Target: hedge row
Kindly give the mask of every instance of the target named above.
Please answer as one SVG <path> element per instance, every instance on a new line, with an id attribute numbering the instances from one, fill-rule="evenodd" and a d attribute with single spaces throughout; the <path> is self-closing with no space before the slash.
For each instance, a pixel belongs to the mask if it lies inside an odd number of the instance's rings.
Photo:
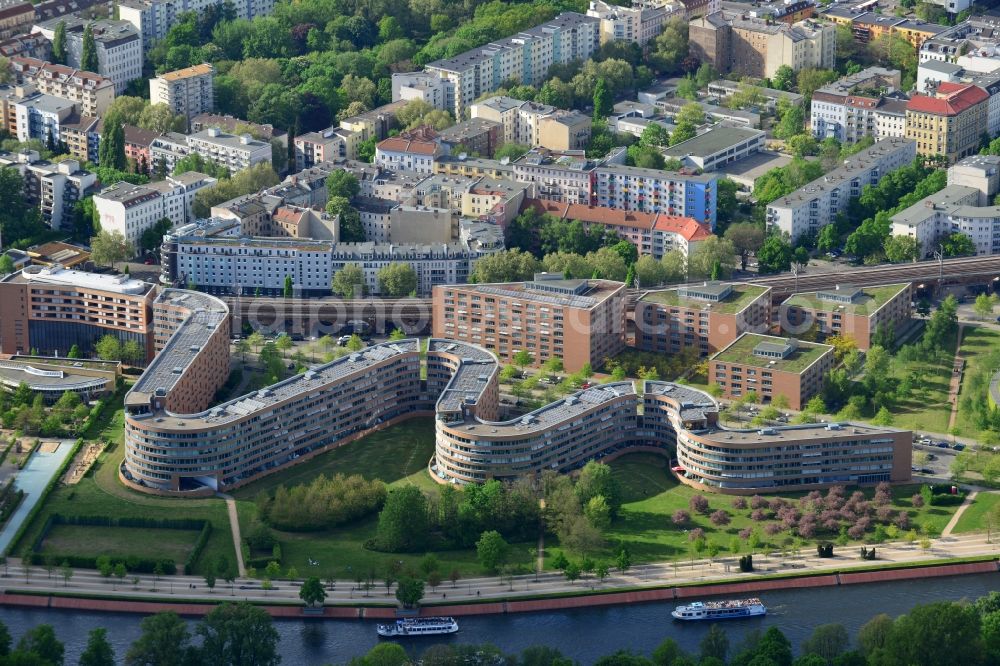
<path id="1" fill-rule="evenodd" d="M 211 535 L 213 527 L 210 521 L 205 520 L 198 538 L 194 546 L 190 552 L 184 564 L 184 570 L 186 574 L 192 573 L 194 566 L 204 549 Z"/>
<path id="2" fill-rule="evenodd" d="M 155 560 L 146 558 L 129 557 L 111 559 L 112 566 L 120 563 L 124 564 L 128 572 L 135 573 L 153 574 L 159 564 L 163 575 L 173 575 L 177 573 L 176 563 L 170 559 Z M 91 557 L 76 555 L 59 554 L 55 563 L 59 565 L 66 563 L 75 568 L 97 569 L 97 557 Z M 45 558 L 41 553 L 33 552 L 29 555 L 32 564 L 41 565 L 46 563 Z"/>
<path id="3" fill-rule="evenodd" d="M 83 516 L 79 515 L 65 516 L 55 512 L 52 516 L 55 525 L 75 525 L 113 527 L 175 529 L 182 530 L 202 530 L 208 521 L 201 519 L 163 519 L 143 517 L 129 517 L 113 518 L 106 516 Z"/>
<path id="4" fill-rule="evenodd" d="M 12 553 L 45 504 L 47 497 L 59 482 L 64 475 L 83 444 L 83 439 L 77 439 L 70 453 L 42 491 L 37 502 L 26 517 L 3 553 L 5 557 Z"/>

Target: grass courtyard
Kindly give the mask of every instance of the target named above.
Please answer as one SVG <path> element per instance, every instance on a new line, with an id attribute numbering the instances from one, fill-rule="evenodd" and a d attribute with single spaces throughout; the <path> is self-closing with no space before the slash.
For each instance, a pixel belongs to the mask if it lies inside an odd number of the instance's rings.
<path id="1" fill-rule="evenodd" d="M 123 410 L 119 409 L 109 413 L 101 422 L 101 426 L 86 434 L 92 439 L 106 439 L 111 443 L 87 475 L 73 486 L 57 486 L 47 498 L 32 523 L 12 549 L 12 554 L 19 555 L 33 542 L 50 515 L 58 513 L 64 516 L 107 516 L 113 518 L 146 518 L 169 519 L 180 516 L 196 520 L 210 520 L 213 525 L 212 533 L 196 567 L 215 562 L 221 554 L 233 561 L 236 557 L 225 503 L 220 499 L 178 499 L 153 497 L 133 491 L 123 486 L 118 479 L 117 470 L 124 456 Z M 174 557 L 177 564 L 182 565 L 198 534 L 184 530 L 154 530 L 159 533 L 156 541 L 144 541 L 143 536 L 147 528 L 100 528 L 86 527 L 81 530 L 95 535 L 72 546 L 72 552 L 99 555 L 140 555 L 152 545 L 154 551 L 163 553 L 160 557 Z M 50 545 L 53 536 L 65 535 L 70 526 L 58 526 L 45 542 Z M 103 549 L 91 553 L 90 548 Z"/>
<path id="2" fill-rule="evenodd" d="M 152 560 L 171 559 L 176 563 L 183 563 L 198 539 L 199 532 L 195 530 L 67 525 L 55 525 L 42 544 L 42 556 L 52 555 L 58 563 L 59 556 L 69 554 L 90 557 L 109 555 L 112 559 L 134 557 Z"/>
<path id="3" fill-rule="evenodd" d="M 947 357 L 938 361 L 924 361 L 904 362 L 898 358 L 893 359 L 892 374 L 899 379 L 910 375 L 914 377 L 913 389 L 908 396 L 900 396 L 893 411 L 893 427 L 940 433 L 947 433 L 951 407 L 949 400 L 949 389 L 952 373 L 952 360 L 955 350 L 956 338 L 949 339 L 947 347 Z M 966 329 L 966 336 L 971 331 Z"/>
<path id="4" fill-rule="evenodd" d="M 987 377 L 991 377 L 996 368 L 996 353 L 1000 348 L 1000 331 L 984 326 L 966 326 L 960 350 L 966 364 L 960 396 L 961 399 L 970 394 L 973 375 L 980 371 L 985 372 Z M 957 435 L 981 438 L 983 434 L 975 425 L 975 420 L 965 404 L 960 398 L 958 418 L 956 420 Z"/>
<path id="5" fill-rule="evenodd" d="M 991 512 L 995 514 L 1000 503 L 1000 494 L 980 492 L 963 513 L 953 530 L 954 533 L 986 532 L 988 524 L 988 516 Z M 1000 520 L 991 527 L 995 532 L 1000 526 Z"/>

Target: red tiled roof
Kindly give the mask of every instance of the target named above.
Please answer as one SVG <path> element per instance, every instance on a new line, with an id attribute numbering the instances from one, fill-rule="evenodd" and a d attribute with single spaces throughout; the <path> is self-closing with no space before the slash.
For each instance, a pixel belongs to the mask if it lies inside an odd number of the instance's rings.
<path id="1" fill-rule="evenodd" d="M 544 199 L 525 199 L 524 208 L 531 207 L 540 212 L 550 214 L 559 218 L 580 221 L 586 224 L 601 224 L 607 226 L 627 227 L 644 231 L 656 231 L 679 234 L 689 242 L 703 240 L 712 235 L 711 230 L 692 218 L 654 213 L 648 213 L 581 204 L 570 204 Z"/>
<path id="2" fill-rule="evenodd" d="M 398 136 L 388 138 L 382 141 L 377 144 L 377 149 L 381 151 L 411 153 L 429 155 L 434 155 L 438 149 L 438 145 L 432 142 L 405 139 L 405 138 Z"/>
<path id="3" fill-rule="evenodd" d="M 914 95 L 907 104 L 907 110 L 911 111 L 941 115 L 958 115 L 975 105 L 988 99 L 989 95 L 983 90 L 974 85 L 942 82 L 938 86 L 935 96 L 921 95 Z"/>
<path id="4" fill-rule="evenodd" d="M 297 209 L 286 207 L 280 207 L 273 213 L 273 219 L 276 221 L 291 223 L 298 223 L 301 219 L 305 211 L 301 209 Z"/>
<path id="5" fill-rule="evenodd" d="M 654 226 L 654 230 L 664 232 L 671 232 L 682 236 L 689 242 L 702 241 L 713 235 L 710 228 L 689 217 L 662 215 L 657 216 Z"/>

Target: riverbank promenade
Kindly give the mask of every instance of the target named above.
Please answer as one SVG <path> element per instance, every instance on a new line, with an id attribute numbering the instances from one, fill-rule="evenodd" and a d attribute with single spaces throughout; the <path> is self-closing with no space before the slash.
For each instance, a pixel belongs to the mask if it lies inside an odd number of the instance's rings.
<path id="1" fill-rule="evenodd" d="M 592 575 L 570 583 L 559 571 L 510 578 L 488 577 L 446 582 L 432 590 L 428 587 L 421 602 L 426 612 L 435 612 L 433 605 L 465 605 L 466 613 L 508 612 L 506 606 L 484 602 L 552 596 L 553 608 L 560 597 L 664 587 L 669 588 L 717 583 L 752 584 L 764 589 L 845 584 L 922 577 L 921 573 L 910 570 L 869 571 L 873 567 L 922 563 L 938 565 L 926 575 L 997 572 L 996 562 L 950 568 L 949 559 L 1000 556 L 1000 543 L 990 541 L 985 534 L 940 537 L 924 548 L 918 543 L 889 543 L 876 546 L 877 561 L 861 560 L 858 546 L 838 548 L 832 558 L 818 558 L 814 550 L 797 554 L 763 553 L 754 554 L 754 573 L 740 573 L 734 557 L 634 566 L 623 573 L 616 571 L 602 582 Z M 49 607 L 49 594 L 77 597 L 98 597 L 103 601 L 83 603 L 82 599 L 58 599 L 53 607 L 116 611 L 155 612 L 158 603 L 189 605 L 173 609 L 196 616 L 209 610 L 197 605 L 243 600 L 271 606 L 272 613 L 279 616 L 300 615 L 299 581 L 275 580 L 272 589 L 265 591 L 259 580 L 240 578 L 231 585 L 221 581 L 211 590 L 199 576 L 129 576 L 122 580 L 101 577 L 95 570 L 77 569 L 67 581 L 58 569 L 50 573 L 39 567 L 24 567 L 13 558 L 0 573 L 0 603 Z M 394 588 L 389 589 L 379 580 L 367 591 L 352 581 L 326 582 L 327 606 L 385 606 L 390 608 L 367 610 L 365 616 L 385 615 L 395 605 Z M 327 616 L 357 617 L 357 611 L 345 609 Z M 149 601 L 140 606 L 124 607 L 118 601 Z M 653 600 L 625 594 L 620 602 Z M 807 575 L 819 576 L 823 580 L 808 582 Z M 524 610 L 541 610 L 545 608 L 525 605 Z M 850 569 L 865 569 L 864 573 L 850 573 Z M 793 576 L 797 578 L 772 579 L 777 576 Z M 683 596 L 696 596 L 693 590 Z"/>

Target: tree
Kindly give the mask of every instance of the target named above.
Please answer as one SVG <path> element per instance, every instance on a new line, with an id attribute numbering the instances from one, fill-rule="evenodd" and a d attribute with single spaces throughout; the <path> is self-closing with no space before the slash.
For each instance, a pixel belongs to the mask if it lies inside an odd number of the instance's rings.
<path id="1" fill-rule="evenodd" d="M 531 353 L 526 350 L 519 350 L 513 355 L 512 360 L 517 367 L 523 369 L 525 366 L 532 365 L 534 359 Z"/>
<path id="2" fill-rule="evenodd" d="M 64 20 L 61 20 L 56 27 L 53 38 L 51 56 L 53 63 L 66 65 L 67 54 L 66 47 L 66 24 Z"/>
<path id="3" fill-rule="evenodd" d="M 984 319 L 992 315 L 994 307 L 994 300 L 988 295 L 984 293 L 977 296 L 974 305 L 974 310 L 979 317 Z"/>
<path id="4" fill-rule="evenodd" d="M 101 134 L 98 155 L 99 166 L 113 169 L 117 171 L 125 171 L 128 167 L 125 151 L 124 130 L 121 119 L 118 115 L 109 113 L 105 117 L 105 122 Z"/>
<path id="5" fill-rule="evenodd" d="M 494 152 L 493 159 L 500 160 L 507 159 L 513 161 L 519 158 L 529 151 L 532 147 L 525 145 L 510 142 L 500 145 Z"/>
<path id="6" fill-rule="evenodd" d="M 7 275 L 14 272 L 15 266 L 12 258 L 8 254 L 0 255 L 0 275 Z"/>
<path id="7" fill-rule="evenodd" d="M 894 621 L 888 614 L 878 614 L 860 628 L 858 634 L 858 643 L 863 655 L 871 655 L 877 651 L 882 649 L 886 645 L 894 623 Z"/>
<path id="8" fill-rule="evenodd" d="M 101 230 L 95 237 L 91 238 L 91 258 L 97 264 L 111 266 L 135 255 L 134 246 L 118 231 L 107 231 Z"/>
<path id="9" fill-rule="evenodd" d="M 360 213 L 352 206 L 348 198 L 340 196 L 330 196 L 327 202 L 326 208 L 327 214 L 339 217 L 340 242 L 364 242 L 366 239 L 363 226 L 360 219 Z"/>
<path id="10" fill-rule="evenodd" d="M 738 223 L 729 225 L 724 234 L 724 238 L 730 241 L 735 249 L 740 254 L 741 268 L 745 270 L 750 256 L 760 249 L 765 239 L 765 232 L 763 226 L 753 223 Z"/>
<path id="11" fill-rule="evenodd" d="M 380 290 L 385 297 L 397 298 L 414 294 L 417 289 L 417 277 L 416 273 L 410 264 L 405 262 L 395 262 L 385 266 L 378 271 L 377 278 Z"/>
<path id="12" fill-rule="evenodd" d="M 152 226 L 144 230 L 140 236 L 140 248 L 146 252 L 151 252 L 157 249 L 162 245 L 163 237 L 170 229 L 173 225 L 172 221 L 168 218 L 163 218 Z"/>
<path id="13" fill-rule="evenodd" d="M 291 275 L 286 275 L 284 279 L 283 288 L 283 294 L 284 298 L 291 298 L 294 293 L 294 280 Z"/>
<path id="14" fill-rule="evenodd" d="M 391 552 L 410 552 L 423 550 L 429 532 L 426 497 L 416 486 L 404 486 L 390 491 L 379 517 L 375 540 L 379 549 Z"/>
<path id="15" fill-rule="evenodd" d="M 202 639 L 199 662 L 220 666 L 274 666 L 280 663 L 281 657 L 277 649 L 279 635 L 269 615 L 262 609 L 245 602 L 236 604 L 224 603 L 214 608 L 197 627 L 196 632 Z"/>
<path id="16" fill-rule="evenodd" d="M 81 53 L 80 60 L 80 69 L 85 71 L 97 73 L 99 70 L 99 63 L 95 40 L 93 34 L 92 24 L 88 23 L 83 32 Z"/>
<path id="17" fill-rule="evenodd" d="M 326 184 L 328 193 L 328 197 L 342 197 L 350 200 L 357 196 L 360 190 L 360 186 L 357 177 L 351 172 L 344 170 L 335 170 L 327 177 Z"/>
<path id="18" fill-rule="evenodd" d="M 127 364 L 134 366 L 138 366 L 144 361 L 146 354 L 145 350 L 139 342 L 133 339 L 125 341 L 121 348 L 120 355 L 120 359 Z"/>
<path id="19" fill-rule="evenodd" d="M 505 563 L 509 546 L 500 533 L 494 530 L 490 530 L 482 533 L 476 544 L 477 554 L 478 559 L 483 568 L 492 572 L 497 572 L 501 566 Z"/>
<path id="20" fill-rule="evenodd" d="M 89 632 L 87 645 L 80 657 L 79 662 L 80 666 L 115 666 L 116 662 L 114 650 L 107 639 L 107 630 L 103 628 L 96 628 Z"/>
<path id="21" fill-rule="evenodd" d="M 108 334 L 101 337 L 95 345 L 94 349 L 98 357 L 103 360 L 116 361 L 121 360 L 122 352 L 121 344 L 118 338 L 113 335 Z"/>
<path id="22" fill-rule="evenodd" d="M 340 270 L 336 272 L 332 280 L 331 288 L 333 292 L 346 299 L 352 299 L 359 296 L 363 296 L 365 292 L 365 287 L 364 274 L 362 268 L 357 264 L 347 264 Z"/>
<path id="23" fill-rule="evenodd" d="M 56 637 L 53 627 L 47 624 L 41 624 L 27 631 L 21 638 L 17 646 L 17 652 L 33 654 L 38 657 L 41 663 L 62 666 L 64 658 L 64 645 Z"/>
<path id="24" fill-rule="evenodd" d="M 612 112 L 613 102 L 611 94 L 604 79 L 600 77 L 596 83 L 593 95 L 593 113 L 594 119 L 600 121 L 605 119 Z"/>
<path id="25" fill-rule="evenodd" d="M 711 658 L 717 659 L 724 664 L 727 657 L 729 649 L 729 641 L 725 631 L 716 624 L 712 624 L 700 643 L 701 660 Z"/>
<path id="26" fill-rule="evenodd" d="M 668 21 L 660 35 L 653 40 L 650 56 L 650 63 L 657 71 L 663 74 L 674 74 L 678 72 L 682 61 L 687 57 L 689 52 L 688 39 L 688 25 L 685 19 L 679 16 L 672 18 Z"/>
<path id="27" fill-rule="evenodd" d="M 782 115 L 780 120 L 775 126 L 773 131 L 776 138 L 785 139 L 789 139 L 800 134 L 803 130 L 805 119 L 805 112 L 802 105 L 798 104 L 786 109 Z"/>
<path id="28" fill-rule="evenodd" d="M 760 274 L 776 273 L 789 270 L 791 266 L 792 250 L 790 244 L 777 235 L 771 235 L 765 239 L 757 255 Z"/>
<path id="29" fill-rule="evenodd" d="M 396 597 L 404 607 L 409 608 L 417 605 L 424 595 L 424 582 L 418 578 L 408 577 L 402 577 L 399 582 L 396 591 Z"/>
<path id="30" fill-rule="evenodd" d="M 690 278 L 709 278 L 718 264 L 722 277 L 728 277 L 736 267 L 736 250 L 732 242 L 726 239 L 712 236 L 698 244 L 697 248 L 690 256 L 688 262 L 688 272 Z"/>
<path id="31" fill-rule="evenodd" d="M 802 653 L 818 655 L 827 663 L 831 662 L 848 649 L 850 642 L 850 637 L 842 624 L 830 623 L 817 626 L 809 637 L 802 645 Z"/>
<path id="32" fill-rule="evenodd" d="M 883 246 L 886 257 L 890 262 L 896 263 L 900 263 L 908 261 L 916 261 L 919 257 L 919 249 L 917 240 L 913 237 L 900 235 L 893 235 L 886 239 Z"/>
<path id="33" fill-rule="evenodd" d="M 907 614 L 897 618 L 893 624 L 881 654 L 882 659 L 877 663 L 895 666 L 903 666 L 911 664 L 982 664 L 983 645 L 980 633 L 981 620 L 973 607 L 952 602 L 935 602 L 917 606 Z"/>
<path id="34" fill-rule="evenodd" d="M 960 232 L 955 232 L 950 234 L 943 240 L 942 244 L 943 252 L 946 257 L 952 257 L 974 255 L 977 253 L 976 246 L 970 237 Z"/>
<path id="35" fill-rule="evenodd" d="M 531 254 L 515 248 L 490 254 L 477 261 L 471 277 L 473 281 L 479 284 L 530 280 L 536 272 L 541 270 L 541 263 Z"/>
<path id="36" fill-rule="evenodd" d="M 795 81 L 795 72 L 790 66 L 782 64 L 784 65 L 779 66 L 772 78 L 772 84 L 775 89 L 786 91 L 790 91 Z"/>

